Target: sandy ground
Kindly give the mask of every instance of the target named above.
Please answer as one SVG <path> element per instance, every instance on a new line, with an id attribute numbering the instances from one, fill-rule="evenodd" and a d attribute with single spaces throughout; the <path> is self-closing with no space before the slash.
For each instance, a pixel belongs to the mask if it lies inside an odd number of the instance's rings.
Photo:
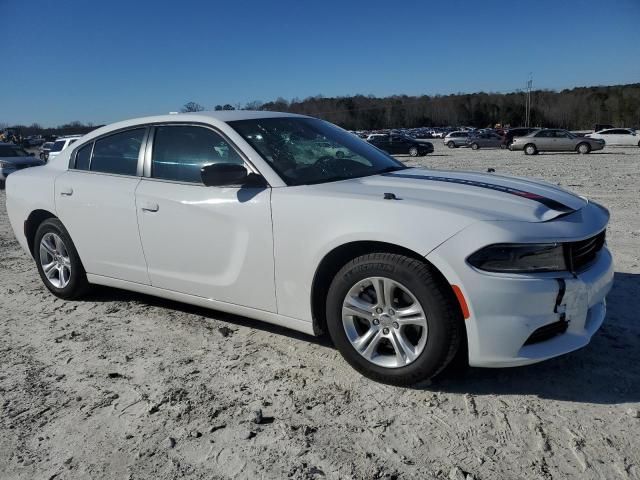
<path id="1" fill-rule="evenodd" d="M 486 171 L 490 166 L 503 173 L 542 178 L 562 185 L 605 204 L 613 213 L 608 239 L 616 258 L 616 284 L 610 295 L 607 322 L 586 349 L 536 366 L 503 370 L 469 369 L 465 374 L 440 378 L 427 387 L 402 389 L 374 383 L 356 374 L 327 342 L 254 321 L 117 290 L 99 289 L 84 301 L 68 302 L 55 299 L 42 285 L 32 260 L 17 246 L 6 217 L 4 191 L 0 195 L 0 478 L 8 479 L 329 478 L 450 478 L 454 479 L 533 478 L 640 478 L 640 328 L 637 309 L 640 292 L 640 149 L 611 149 L 592 155 L 550 154 L 529 157 L 509 151 L 447 150 L 436 139 L 436 152 L 419 161 L 427 166 Z"/>

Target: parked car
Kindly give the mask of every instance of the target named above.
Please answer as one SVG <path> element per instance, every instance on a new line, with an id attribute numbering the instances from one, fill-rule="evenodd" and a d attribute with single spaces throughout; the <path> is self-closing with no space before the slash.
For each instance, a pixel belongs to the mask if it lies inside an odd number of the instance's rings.
<path id="1" fill-rule="evenodd" d="M 451 148 L 455 148 L 464 146 L 468 146 L 466 142 L 467 138 L 468 138 L 470 133 L 467 131 L 455 131 L 447 134 L 444 138 L 443 142 L 447 147 Z"/>
<path id="2" fill-rule="evenodd" d="M 604 207 L 548 183 L 479 173 L 409 168 L 378 149 L 339 128 L 318 119 L 291 114 L 237 110 L 156 116 L 125 121 L 94 130 L 41 168 L 23 170 L 9 176 L 6 202 L 8 217 L 20 245 L 33 257 L 44 285 L 57 297 L 77 300 L 91 284 L 107 285 L 242 315 L 313 334 L 328 332 L 338 350 L 354 368 L 374 379 L 394 384 L 412 384 L 439 373 L 463 347 L 471 365 L 490 367 L 527 365 L 584 347 L 605 319 L 605 297 L 613 282 L 613 263 L 604 236 L 610 214 Z M 311 140 L 341 145 L 349 157 L 338 158 L 312 152 L 295 144 Z"/>
<path id="3" fill-rule="evenodd" d="M 60 137 L 54 142 L 49 151 L 48 156 L 48 160 L 55 158 L 59 153 L 70 145 L 77 141 L 82 135 L 72 135 L 70 136 L 66 136 Z"/>
<path id="4" fill-rule="evenodd" d="M 478 150 L 480 148 L 501 148 L 503 144 L 503 138 L 495 133 L 491 132 L 483 132 L 481 133 L 473 134 L 469 136 L 466 140 L 466 144 L 474 150 Z"/>
<path id="5" fill-rule="evenodd" d="M 513 139 L 519 137 L 525 136 L 532 132 L 538 130 L 535 128 L 522 127 L 518 128 L 514 128 L 508 129 L 505 133 L 503 141 L 503 145 L 507 148 L 513 143 Z"/>
<path id="6" fill-rule="evenodd" d="M 515 138 L 510 146 L 510 150 L 522 150 L 528 155 L 533 155 L 543 151 L 575 151 L 582 154 L 586 154 L 596 150 L 601 150 L 605 144 L 604 140 L 585 137 L 579 137 L 566 130 L 558 129 L 540 129 L 522 137 Z"/>
<path id="7" fill-rule="evenodd" d="M 54 144 L 54 142 L 44 142 L 39 149 L 38 155 L 40 159 L 46 162 L 48 160 L 49 154 L 50 151 Z"/>
<path id="8" fill-rule="evenodd" d="M 369 142 L 378 148 L 392 155 L 407 154 L 413 157 L 423 156 L 433 152 L 434 148 L 432 143 L 424 141 L 420 141 L 401 135 L 387 135 L 383 136 L 374 136 Z"/>
<path id="9" fill-rule="evenodd" d="M 35 158 L 33 153 L 28 153 L 21 147 L 11 143 L 0 143 L 0 188 L 4 188 L 6 179 L 8 175 L 25 168 L 30 167 L 43 165 L 44 162 Z"/>
<path id="10" fill-rule="evenodd" d="M 596 139 L 604 140 L 606 145 L 621 146 L 636 146 L 640 147 L 640 137 L 635 130 L 631 129 L 613 128 L 615 129 L 608 129 L 585 135 L 585 137 Z"/>

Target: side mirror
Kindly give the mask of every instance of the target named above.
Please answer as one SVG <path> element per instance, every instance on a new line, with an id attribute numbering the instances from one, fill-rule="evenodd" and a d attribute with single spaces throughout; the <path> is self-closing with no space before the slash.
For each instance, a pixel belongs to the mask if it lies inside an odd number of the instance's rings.
<path id="1" fill-rule="evenodd" d="M 201 177 L 202 181 L 205 186 L 236 186 L 240 185 L 253 186 L 264 186 L 266 182 L 259 176 L 248 172 L 246 168 L 242 165 L 234 163 L 215 163 L 217 164 L 206 165 L 201 168 Z"/>

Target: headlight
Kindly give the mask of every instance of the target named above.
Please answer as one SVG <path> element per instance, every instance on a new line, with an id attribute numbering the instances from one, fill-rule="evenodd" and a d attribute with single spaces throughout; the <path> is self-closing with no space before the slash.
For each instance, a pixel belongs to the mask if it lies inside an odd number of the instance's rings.
<path id="1" fill-rule="evenodd" d="M 7 167 L 10 165 L 6 162 L 4 162 L 0 161 L 0 168 Z"/>
<path id="2" fill-rule="evenodd" d="M 467 260 L 470 264 L 479 269 L 492 272 L 515 273 L 549 272 L 567 270 L 563 245 L 558 243 L 549 244 L 497 244 L 488 246 L 472 254 Z"/>

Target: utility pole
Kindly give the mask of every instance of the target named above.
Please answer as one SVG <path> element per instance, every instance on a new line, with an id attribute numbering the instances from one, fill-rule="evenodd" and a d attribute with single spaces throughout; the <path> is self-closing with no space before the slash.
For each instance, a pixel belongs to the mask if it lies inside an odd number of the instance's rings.
<path id="1" fill-rule="evenodd" d="M 526 85 L 527 90 L 525 102 L 525 127 L 529 127 L 530 125 L 531 94 L 532 84 L 532 74 L 530 71 L 529 78 Z"/>

